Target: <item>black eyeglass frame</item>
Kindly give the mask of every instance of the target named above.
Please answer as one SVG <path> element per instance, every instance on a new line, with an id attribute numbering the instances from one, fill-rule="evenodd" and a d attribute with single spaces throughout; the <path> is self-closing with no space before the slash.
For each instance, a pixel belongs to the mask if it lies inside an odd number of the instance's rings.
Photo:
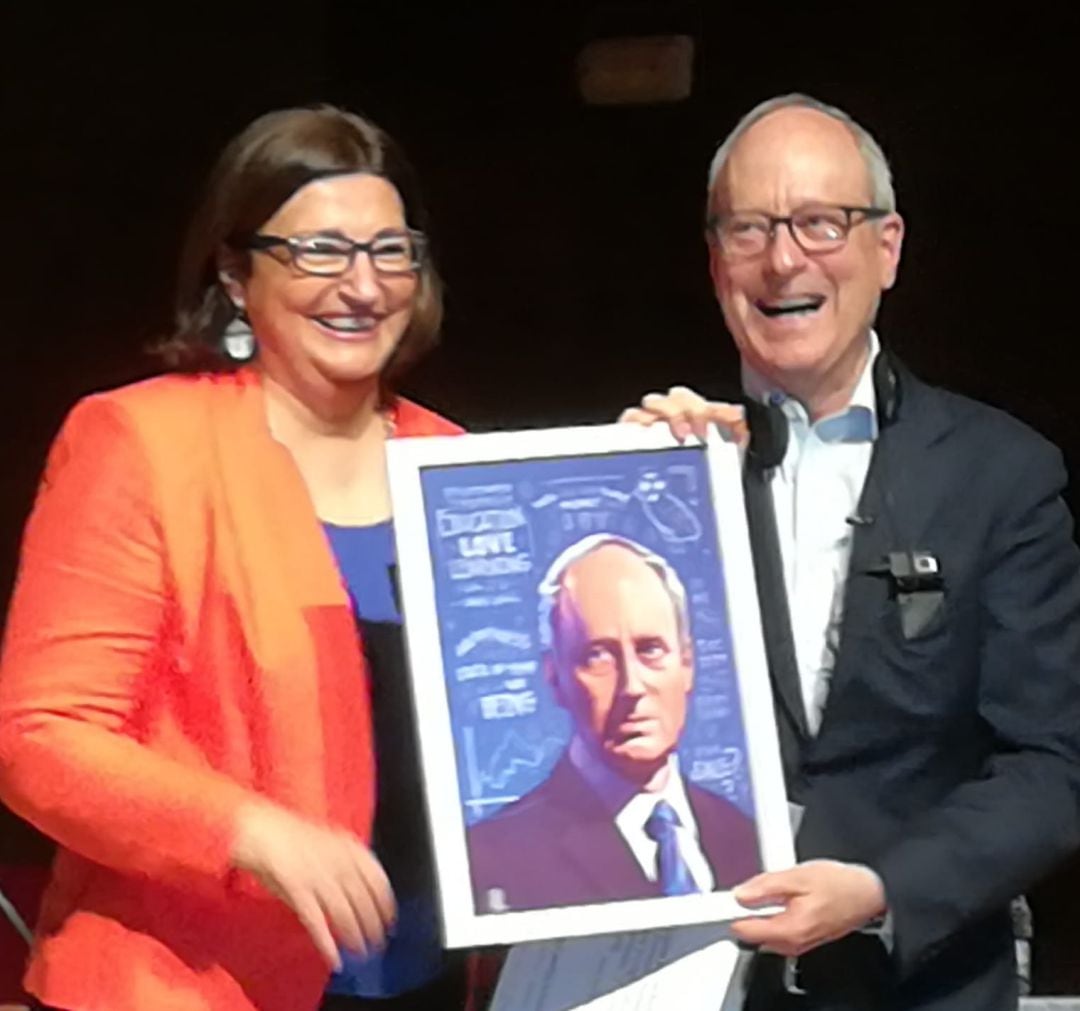
<path id="1" fill-rule="evenodd" d="M 811 254 L 836 250 L 844 247 L 852 229 L 860 224 L 884 218 L 893 212 L 885 208 L 870 206 L 855 206 L 824 204 L 809 204 L 786 216 L 778 216 L 759 211 L 744 211 L 711 215 L 706 221 L 706 240 L 726 252 L 719 231 L 725 219 L 741 214 L 752 214 L 766 220 L 768 224 L 765 247 L 774 238 L 777 227 L 785 225 L 793 240 L 804 252 Z M 841 211 L 845 216 L 844 232 L 841 242 L 808 248 L 800 239 L 794 222 L 803 215 L 816 210 Z M 864 216 L 859 221 L 851 221 L 856 213 Z"/>
<path id="2" fill-rule="evenodd" d="M 356 241 L 340 235 L 310 234 L 289 237 L 260 233 L 254 235 L 243 245 L 249 250 L 266 252 L 278 248 L 287 248 L 292 264 L 301 272 L 313 276 L 332 277 L 344 275 L 354 266 L 357 253 L 367 253 L 378 273 L 390 276 L 414 273 L 421 269 L 426 252 L 427 236 L 417 229 L 409 228 L 403 231 L 384 231 L 365 242 Z M 341 254 L 347 257 L 345 265 L 339 270 L 318 271 L 301 266 L 298 259 L 306 250 L 300 249 L 300 244 L 315 238 L 329 239 L 342 244 Z M 399 270 L 388 270 L 380 266 L 374 252 L 377 244 L 386 240 L 408 236 L 412 245 L 413 257 L 409 266 Z"/>

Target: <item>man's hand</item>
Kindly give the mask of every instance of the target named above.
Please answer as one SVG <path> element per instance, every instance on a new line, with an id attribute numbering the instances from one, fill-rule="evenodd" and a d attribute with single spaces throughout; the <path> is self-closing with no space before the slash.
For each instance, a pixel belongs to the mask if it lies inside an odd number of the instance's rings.
<path id="1" fill-rule="evenodd" d="M 240 809 L 232 854 L 232 865 L 253 874 L 264 887 L 293 910 L 329 966 L 337 971 L 341 966 L 336 940 L 361 953 L 381 947 L 397 913 L 389 880 L 373 853 L 354 836 L 346 831 L 313 823 L 267 802 L 254 802 Z"/>
<path id="2" fill-rule="evenodd" d="M 735 899 L 745 906 L 784 905 L 784 911 L 773 916 L 738 920 L 732 924 L 733 933 L 739 940 L 788 957 L 795 957 L 861 928 L 887 911 L 886 898 L 882 882 L 876 873 L 864 866 L 829 860 L 812 860 L 787 870 L 757 875 L 734 890 Z"/>
<path id="3" fill-rule="evenodd" d="M 742 406 L 709 401 L 687 387 L 675 385 L 666 394 L 651 393 L 644 396 L 639 406 L 627 408 L 617 420 L 648 426 L 658 422 L 666 422 L 675 438 L 682 443 L 691 433 L 704 440 L 709 424 L 715 424 L 726 438 L 744 447 L 750 437 Z"/>

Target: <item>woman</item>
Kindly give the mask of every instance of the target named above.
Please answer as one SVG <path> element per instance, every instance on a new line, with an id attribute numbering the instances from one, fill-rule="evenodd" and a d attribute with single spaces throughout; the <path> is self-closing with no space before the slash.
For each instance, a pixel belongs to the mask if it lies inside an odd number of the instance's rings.
<path id="1" fill-rule="evenodd" d="M 434 929 L 433 887 L 404 690 L 384 455 L 387 438 L 458 432 L 453 424 L 395 395 L 395 379 L 435 341 L 441 314 L 440 283 L 425 246 L 423 217 L 410 170 L 390 137 L 358 116 L 322 107 L 272 113 L 251 124 L 223 153 L 189 233 L 179 275 L 175 334 L 162 348 L 177 372 L 82 400 L 69 414 L 55 442 L 26 532 L 0 672 L 0 798 L 62 846 L 42 909 L 26 986 L 45 1006 L 74 1011 L 316 1008 L 331 968 L 340 968 L 333 989 L 376 998 L 375 1007 L 460 1007 L 464 973 L 441 952 Z M 356 953 L 343 966 L 337 944 Z"/>

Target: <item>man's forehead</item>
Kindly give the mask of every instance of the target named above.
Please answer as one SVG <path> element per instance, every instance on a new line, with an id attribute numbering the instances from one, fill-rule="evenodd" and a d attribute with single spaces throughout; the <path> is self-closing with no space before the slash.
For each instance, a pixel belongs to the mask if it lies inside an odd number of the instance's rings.
<path id="1" fill-rule="evenodd" d="M 661 625 L 675 627 L 678 621 L 675 605 L 659 573 L 640 556 L 633 552 L 617 546 L 606 546 L 579 560 L 568 568 L 562 581 L 563 591 L 559 596 L 558 607 L 564 638 L 573 628 L 578 635 L 608 635 L 627 625 L 658 630 Z"/>
<path id="2" fill-rule="evenodd" d="M 613 587 L 619 581 L 627 579 L 646 579 L 651 576 L 660 586 L 660 577 L 640 555 L 624 546 L 616 544 L 605 544 L 574 562 L 567 568 L 562 581 L 564 588 L 572 593 Z"/>
<path id="3" fill-rule="evenodd" d="M 563 577 L 563 593 L 559 594 L 558 606 L 565 616 L 590 622 L 613 620 L 646 614 L 653 615 L 671 610 L 674 616 L 674 606 L 659 573 L 642 556 L 617 544 L 605 544 L 568 567 Z"/>
<path id="4" fill-rule="evenodd" d="M 742 208 L 791 209 L 802 203 L 816 200 L 842 204 L 867 202 L 870 197 L 870 182 L 866 165 L 853 134 L 843 123 L 819 111 L 806 108 L 785 108 L 771 113 L 750 127 L 738 140 L 717 182 L 713 198 L 719 205 Z"/>

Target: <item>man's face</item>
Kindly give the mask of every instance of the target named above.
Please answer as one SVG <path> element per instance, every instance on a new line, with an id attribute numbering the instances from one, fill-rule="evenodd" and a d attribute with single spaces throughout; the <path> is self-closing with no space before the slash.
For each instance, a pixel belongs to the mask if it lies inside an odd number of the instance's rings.
<path id="1" fill-rule="evenodd" d="M 745 362 L 772 383 L 805 401 L 812 401 L 824 391 L 854 383 L 864 361 L 865 339 L 875 316 L 881 292 L 894 284 L 904 227 L 897 214 L 875 221 L 864 221 L 851 228 L 845 245 L 831 252 L 807 254 L 784 225 L 777 226 L 763 253 L 749 257 L 732 256 L 712 244 L 710 266 L 715 288 L 728 327 Z M 784 217 L 810 205 L 871 206 L 870 178 L 853 136 L 842 123 L 812 109 L 786 108 L 773 113 L 753 125 L 738 141 L 709 198 L 712 215 L 753 210 Z"/>
<path id="2" fill-rule="evenodd" d="M 558 702 L 572 714 L 578 735 L 596 757 L 628 779 L 643 785 L 664 765 L 677 744 L 685 722 L 688 694 L 692 686 L 692 663 L 688 648 L 680 640 L 674 604 L 657 573 L 632 551 L 617 545 L 605 545 L 569 567 L 565 575 L 555 617 L 557 633 L 554 655 L 549 672 Z"/>

